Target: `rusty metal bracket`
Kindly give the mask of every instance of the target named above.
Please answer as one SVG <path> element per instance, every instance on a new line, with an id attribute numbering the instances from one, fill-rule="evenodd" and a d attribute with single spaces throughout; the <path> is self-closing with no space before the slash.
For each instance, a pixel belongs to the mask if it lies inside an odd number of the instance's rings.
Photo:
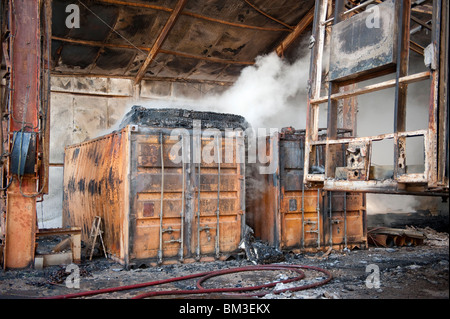
<path id="1" fill-rule="evenodd" d="M 204 231 L 206 232 L 208 238 L 208 242 L 212 241 L 211 240 L 211 234 L 210 230 L 215 229 L 207 225 L 206 226 L 202 226 L 199 228 L 199 232 Z M 216 231 L 217 233 L 217 230 Z"/>
<path id="2" fill-rule="evenodd" d="M 174 229 L 170 226 L 167 228 L 163 228 L 162 231 L 163 233 L 167 233 L 172 234 L 174 232 L 180 231 L 180 229 Z"/>
<path id="3" fill-rule="evenodd" d="M 353 142 L 349 144 L 346 150 L 347 156 L 347 180 L 366 180 L 369 178 L 370 156 L 370 141 L 364 141 L 360 142 Z"/>

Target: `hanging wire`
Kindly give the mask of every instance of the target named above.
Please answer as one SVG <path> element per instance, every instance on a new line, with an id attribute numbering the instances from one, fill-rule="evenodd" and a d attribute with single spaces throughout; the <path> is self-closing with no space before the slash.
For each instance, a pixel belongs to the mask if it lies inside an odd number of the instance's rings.
<path id="1" fill-rule="evenodd" d="M 80 0 L 77 1 L 92 14 L 108 27 L 111 31 L 115 33 L 129 44 L 139 51 L 141 53 L 145 55 L 149 54 L 148 53 L 143 51 L 136 46 L 130 41 L 125 37 L 118 32 L 111 26 L 99 16 L 94 12 L 86 5 Z"/>

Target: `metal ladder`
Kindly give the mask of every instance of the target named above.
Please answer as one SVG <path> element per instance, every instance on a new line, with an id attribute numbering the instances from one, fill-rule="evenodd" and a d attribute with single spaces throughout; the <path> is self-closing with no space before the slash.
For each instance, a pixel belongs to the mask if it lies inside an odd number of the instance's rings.
<path id="1" fill-rule="evenodd" d="M 95 248 L 95 244 L 98 236 L 99 238 L 100 236 L 100 241 L 102 246 L 105 257 L 106 258 L 107 258 L 107 254 L 104 243 L 102 234 L 103 232 L 101 229 L 101 217 L 99 216 L 95 216 L 92 225 L 90 233 L 90 237 L 92 242 L 91 247 L 91 251 L 89 260 L 92 260 L 93 254 Z"/>

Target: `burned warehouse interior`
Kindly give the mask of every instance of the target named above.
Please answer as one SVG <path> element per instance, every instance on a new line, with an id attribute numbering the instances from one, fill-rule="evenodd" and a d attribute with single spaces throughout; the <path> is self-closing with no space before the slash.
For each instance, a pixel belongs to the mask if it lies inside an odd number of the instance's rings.
<path id="1" fill-rule="evenodd" d="M 257 302 L 268 307 L 270 299 L 448 299 L 449 257 L 449 62 L 449 2 L 444 0 L 0 0 L 1 34 L 0 102 L 1 110 L 0 299 L 173 299 L 232 300 L 243 310 L 241 302 Z M 189 313 L 189 308 L 177 304 L 168 312 Z M 190 313 L 213 315 L 194 307 Z"/>

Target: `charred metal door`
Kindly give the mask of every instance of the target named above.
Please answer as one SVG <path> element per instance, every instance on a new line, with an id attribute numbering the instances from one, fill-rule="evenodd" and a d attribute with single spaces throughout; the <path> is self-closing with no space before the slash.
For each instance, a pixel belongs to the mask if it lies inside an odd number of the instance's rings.
<path id="1" fill-rule="evenodd" d="M 94 219 L 97 215 L 102 218 L 103 232 L 103 237 L 108 255 L 113 259 L 127 265 L 129 260 L 128 249 L 128 237 L 129 193 L 129 162 L 129 141 L 130 135 L 127 129 L 93 140 L 65 148 L 64 165 L 63 227 L 82 227 L 82 240 L 86 243 L 91 242 L 89 237 Z"/>
<path id="2" fill-rule="evenodd" d="M 304 152 L 304 136 L 292 134 L 288 134 L 281 137 L 279 141 L 280 153 L 280 205 L 279 209 L 281 224 L 281 235 L 280 248 L 284 249 L 303 248 L 307 247 L 320 248 L 321 244 L 321 237 L 323 232 L 322 225 L 320 218 L 320 213 L 322 209 L 322 191 L 315 189 L 305 189 L 303 184 Z"/>
<path id="3" fill-rule="evenodd" d="M 237 139 L 222 139 L 215 137 L 201 137 L 201 155 L 208 154 L 213 145 L 220 151 L 214 153 L 212 161 L 202 156 L 200 163 L 193 163 L 193 169 L 195 185 L 194 215 L 192 229 L 191 251 L 195 253 L 195 258 L 200 259 L 202 255 L 209 255 L 214 254 L 217 258 L 222 253 L 231 252 L 236 249 L 241 239 L 244 216 L 243 197 L 244 178 L 243 163 L 238 160 L 242 156 L 243 144 L 236 143 Z"/>
<path id="4" fill-rule="evenodd" d="M 180 248 L 183 244 L 182 237 L 182 219 L 184 210 L 183 203 L 184 187 L 183 183 L 186 179 L 186 171 L 182 169 L 182 163 L 175 164 L 170 158 L 170 150 L 176 141 L 170 141 L 169 136 L 155 132 L 150 134 L 132 134 L 131 165 L 132 177 L 130 198 L 132 198 L 132 206 L 130 218 L 132 231 L 130 233 L 131 253 L 132 259 L 165 258 L 172 258 L 180 254 Z"/>
<path id="5" fill-rule="evenodd" d="M 304 135 L 294 134 L 281 134 L 279 143 L 280 151 L 280 202 L 281 236 L 280 248 L 285 249 L 299 248 L 304 249 L 331 247 L 339 249 L 357 247 L 362 248 L 366 247 L 367 240 L 366 227 L 365 223 L 366 219 L 365 195 L 361 193 L 333 192 L 328 192 L 315 188 L 311 189 L 303 185 L 304 161 Z M 323 170 L 324 160 L 324 147 L 316 148 L 318 164 L 315 170 Z"/>
<path id="6" fill-rule="evenodd" d="M 249 170 L 249 180 L 254 180 L 255 186 L 250 185 L 248 213 L 248 224 L 254 228 L 255 236 L 282 250 L 307 251 L 323 250 L 331 246 L 336 249 L 352 248 L 354 247 L 365 248 L 367 243 L 365 197 L 364 193 L 333 193 L 327 192 L 320 188 L 313 188 L 308 185 L 303 184 L 305 141 L 305 131 L 288 128 L 273 137 L 278 139 L 278 143 L 271 143 L 271 147 L 276 144 L 279 148 L 279 168 L 276 174 L 262 176 L 256 169 Z M 324 170 L 324 146 L 315 148 L 317 164 L 313 169 L 319 172 Z M 261 191 L 260 196 L 253 188 Z M 250 197 L 256 195 L 256 200 Z"/>
<path id="7" fill-rule="evenodd" d="M 324 200 L 325 204 L 324 219 L 324 245 L 338 249 L 351 249 L 355 247 L 361 248 L 367 248 L 366 206 L 365 195 L 361 193 L 337 192 L 324 192 L 325 196 Z"/>
<path id="8" fill-rule="evenodd" d="M 237 144 L 235 139 L 220 141 L 221 161 L 207 161 L 203 155 L 199 164 L 194 160 L 196 156 L 189 156 L 185 162 L 175 160 L 176 155 L 172 151 L 175 147 L 183 159 L 185 153 L 194 154 L 195 140 L 192 135 L 184 136 L 182 141 L 171 138 L 169 130 L 147 130 L 139 127 L 139 133 L 132 133 L 131 160 L 131 186 L 130 245 L 131 259 L 141 263 L 156 261 L 160 263 L 169 260 L 184 260 L 188 259 L 205 260 L 213 257 L 218 258 L 237 249 L 242 235 L 244 204 L 243 194 L 244 190 L 243 165 L 236 158 L 243 151 L 243 145 Z M 199 154 L 206 152 L 206 148 L 217 145 L 215 139 L 203 137 Z M 227 157 L 226 147 L 231 147 L 233 155 Z"/>

